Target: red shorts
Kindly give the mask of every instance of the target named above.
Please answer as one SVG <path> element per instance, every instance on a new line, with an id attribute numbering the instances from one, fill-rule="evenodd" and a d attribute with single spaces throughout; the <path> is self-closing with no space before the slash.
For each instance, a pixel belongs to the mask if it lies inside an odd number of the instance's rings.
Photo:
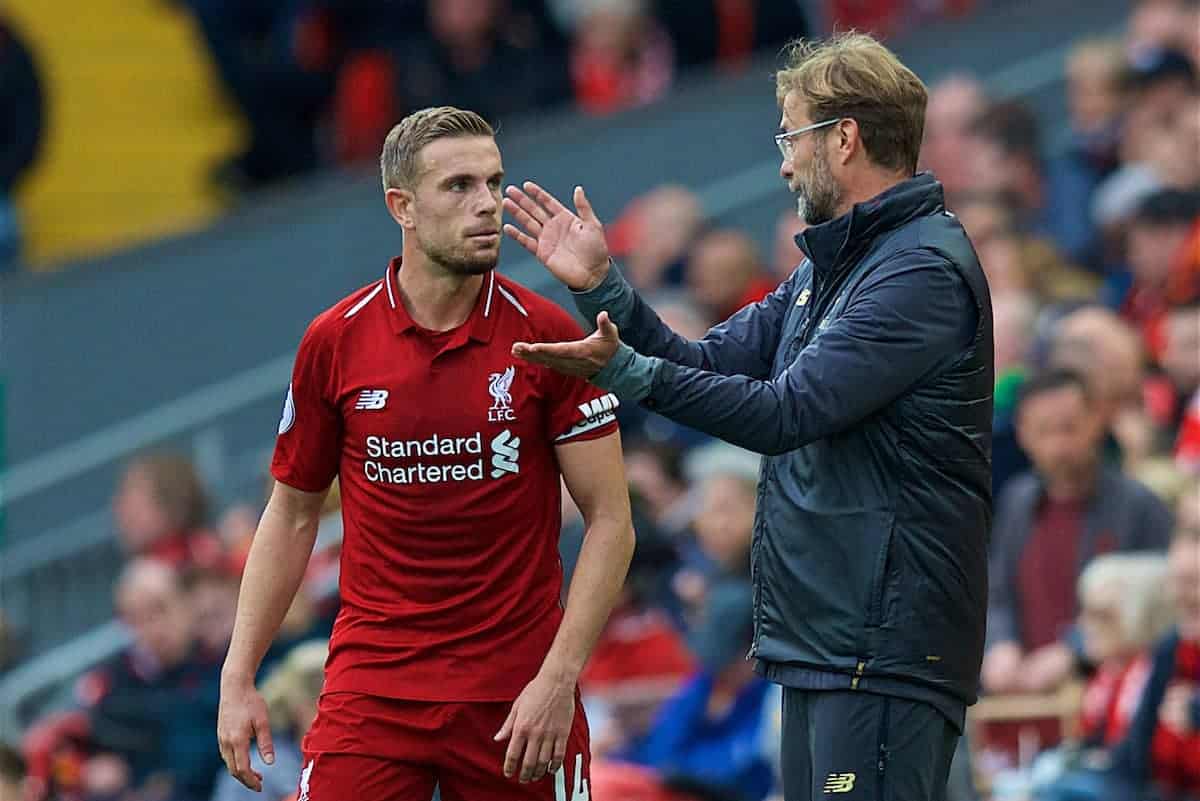
<path id="1" fill-rule="evenodd" d="M 583 801 L 590 796 L 590 742 L 584 711 L 577 694 L 576 709 L 562 771 L 527 784 L 503 776 L 503 761 L 509 743 L 493 741 L 512 707 L 510 702 L 434 702 L 401 700 L 344 692 L 322 694 L 317 715 L 303 743 L 304 754 L 298 801 L 430 801 L 435 786 L 440 786 L 442 801 Z"/>

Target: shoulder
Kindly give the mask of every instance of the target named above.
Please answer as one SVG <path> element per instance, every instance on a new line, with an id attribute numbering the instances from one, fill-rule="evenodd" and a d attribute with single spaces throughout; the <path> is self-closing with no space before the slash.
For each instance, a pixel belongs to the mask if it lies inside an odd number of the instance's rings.
<path id="1" fill-rule="evenodd" d="M 521 327 L 528 330 L 531 336 L 536 337 L 536 341 L 558 341 L 581 338 L 585 333 L 576 319 L 558 304 L 517 282 L 497 273 L 495 302 L 506 305 L 521 318 Z"/>
<path id="2" fill-rule="evenodd" d="M 1109 469 L 1104 472 L 1104 482 L 1107 486 L 1104 491 L 1104 496 L 1113 500 L 1121 497 L 1126 503 L 1139 505 L 1143 508 L 1168 510 L 1166 504 L 1148 487 L 1140 481 L 1118 470 Z"/>
<path id="3" fill-rule="evenodd" d="M 306 329 L 303 340 L 310 345 L 331 343 L 360 319 L 369 315 L 372 306 L 387 303 L 385 286 L 382 279 L 361 287 L 315 316 Z"/>
<path id="4" fill-rule="evenodd" d="M 1026 471 L 1012 477 L 1003 487 L 997 500 L 998 511 L 1012 511 L 1017 507 L 1032 506 L 1040 491 L 1041 483 L 1037 475 L 1032 471 Z"/>

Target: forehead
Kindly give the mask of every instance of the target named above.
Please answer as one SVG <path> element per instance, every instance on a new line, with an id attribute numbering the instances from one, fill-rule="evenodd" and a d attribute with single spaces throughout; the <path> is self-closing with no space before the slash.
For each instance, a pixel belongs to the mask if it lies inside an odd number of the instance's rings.
<path id="1" fill-rule="evenodd" d="M 421 178 L 431 177 L 435 180 L 449 175 L 463 173 L 489 176 L 503 169 L 500 152 L 493 138 L 484 136 L 462 136 L 460 137 L 443 137 L 432 142 L 421 150 L 418 161 Z"/>
<path id="2" fill-rule="evenodd" d="M 807 105 L 797 91 L 790 91 L 785 97 L 782 106 L 782 125 L 789 130 L 806 125 L 811 123 Z"/>

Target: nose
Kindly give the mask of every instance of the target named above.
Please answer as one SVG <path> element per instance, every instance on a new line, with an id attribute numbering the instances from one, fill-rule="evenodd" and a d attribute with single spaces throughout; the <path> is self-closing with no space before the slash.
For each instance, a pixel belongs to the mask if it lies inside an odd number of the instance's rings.
<path id="1" fill-rule="evenodd" d="M 786 181 L 790 181 L 794 173 L 791 160 L 790 158 L 782 158 L 779 170 L 780 176 Z"/>
<path id="2" fill-rule="evenodd" d="M 475 212 L 477 216 L 494 216 L 500 208 L 500 200 L 498 196 L 498 192 L 494 192 L 491 188 L 485 185 L 480 191 L 477 196 Z"/>

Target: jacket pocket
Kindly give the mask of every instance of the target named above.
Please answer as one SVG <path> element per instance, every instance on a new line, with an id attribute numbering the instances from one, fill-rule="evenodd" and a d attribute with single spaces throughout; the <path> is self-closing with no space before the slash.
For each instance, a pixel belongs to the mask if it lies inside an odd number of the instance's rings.
<path id="1" fill-rule="evenodd" d="M 764 658 L 814 663 L 847 670 L 870 651 L 869 631 L 881 624 L 888 611 L 884 596 L 894 517 L 890 512 L 879 510 L 852 510 L 818 511 L 795 506 L 773 511 L 760 542 L 760 579 L 772 603 L 762 613 L 770 618 L 770 630 L 778 647 L 763 647 Z"/>

